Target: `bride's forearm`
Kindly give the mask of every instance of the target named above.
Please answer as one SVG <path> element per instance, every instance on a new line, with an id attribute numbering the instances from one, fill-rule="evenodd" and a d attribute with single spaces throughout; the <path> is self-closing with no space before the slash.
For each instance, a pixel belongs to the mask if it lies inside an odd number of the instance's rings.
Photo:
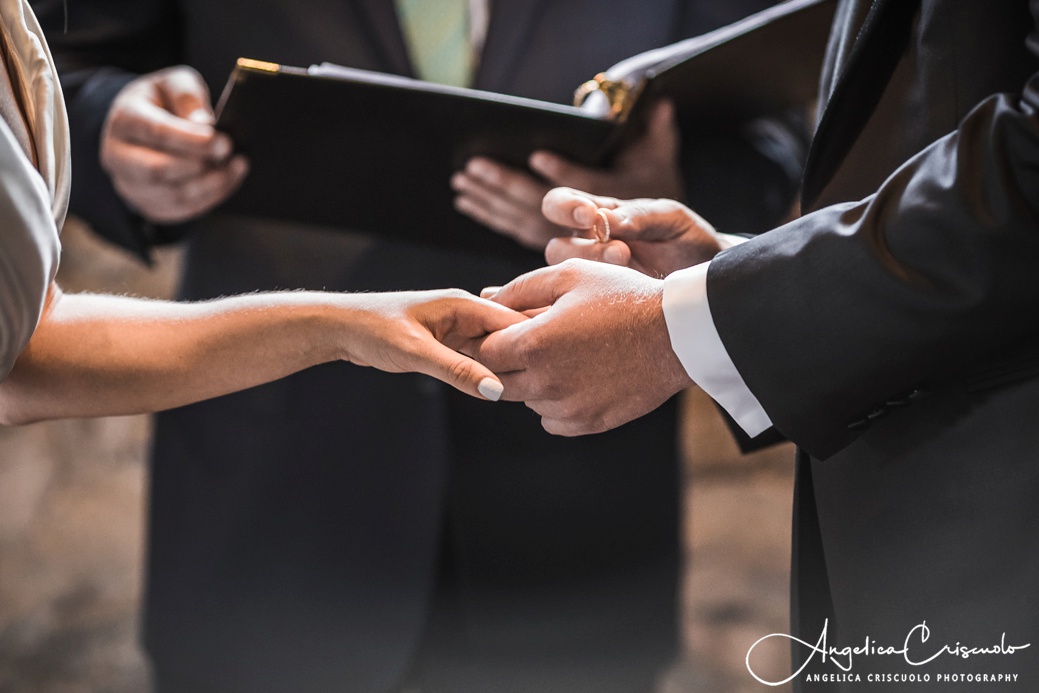
<path id="1" fill-rule="evenodd" d="M 354 298 L 342 295 L 305 292 L 249 295 L 200 303 L 178 303 L 95 295 L 65 295 L 53 288 L 46 311 L 36 332 L 7 379 L 0 386 L 0 420 L 6 423 L 22 423 L 47 418 L 129 414 L 166 409 L 268 382 L 311 366 L 345 357 Z"/>

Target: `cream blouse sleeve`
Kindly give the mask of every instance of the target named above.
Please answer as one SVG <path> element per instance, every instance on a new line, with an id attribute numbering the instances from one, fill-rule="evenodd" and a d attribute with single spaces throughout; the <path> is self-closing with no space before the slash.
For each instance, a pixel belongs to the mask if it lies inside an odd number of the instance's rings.
<path id="1" fill-rule="evenodd" d="M 0 119 L 0 379 L 6 377 L 17 357 L 29 341 L 41 314 L 47 289 L 57 268 L 59 252 L 57 229 L 51 213 L 50 200 L 42 179 L 25 154 L 6 121 Z"/>
<path id="2" fill-rule="evenodd" d="M 21 130 L 28 129 L 35 165 L 7 119 L 13 117 L 18 109 L 4 108 L 0 124 L 0 379 L 6 378 L 17 357 L 27 344 L 39 320 L 48 288 L 57 270 L 60 248 L 58 234 L 67 206 L 69 182 L 68 126 L 57 76 L 41 30 L 26 0 L 0 0 L 0 28 L 3 32 L 5 69 L 10 79 L 0 80 L 3 99 L 7 104 L 20 103 L 25 122 L 16 124 Z"/>

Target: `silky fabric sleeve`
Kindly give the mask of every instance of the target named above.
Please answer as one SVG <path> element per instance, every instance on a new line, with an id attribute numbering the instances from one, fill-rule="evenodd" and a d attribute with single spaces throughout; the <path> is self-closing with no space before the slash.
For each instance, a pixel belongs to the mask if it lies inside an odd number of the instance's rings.
<path id="1" fill-rule="evenodd" d="M 18 356 L 28 343 L 41 316 L 47 290 L 56 272 L 59 256 L 59 243 L 57 230 L 51 211 L 51 200 L 43 180 L 26 156 L 6 121 L 0 119 L 0 228 L 0 379 L 6 377 Z"/>
<path id="2" fill-rule="evenodd" d="M 70 183 L 67 121 L 60 86 L 47 45 L 31 8 L 25 0 L 0 0 L 0 19 L 4 52 L 0 66 L 6 77 L 0 86 L 3 90 L 0 123 L 0 379 L 5 378 L 30 339 L 41 317 L 48 289 L 56 274 L 60 255 L 59 228 L 65 219 Z M 19 137 L 6 118 L 18 119 Z"/>

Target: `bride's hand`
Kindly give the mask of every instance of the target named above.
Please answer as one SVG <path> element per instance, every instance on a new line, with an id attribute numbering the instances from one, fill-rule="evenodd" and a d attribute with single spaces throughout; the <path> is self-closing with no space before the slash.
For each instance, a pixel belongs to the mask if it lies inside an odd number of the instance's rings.
<path id="1" fill-rule="evenodd" d="M 485 366 L 458 352 L 486 335 L 527 319 L 523 315 L 495 303 L 481 299 L 461 290 L 450 289 L 431 291 L 343 295 L 349 306 L 349 314 L 343 324 L 341 341 L 343 360 L 392 372 L 420 372 L 441 380 L 470 395 L 496 401 L 501 397 L 503 387 L 499 379 Z"/>

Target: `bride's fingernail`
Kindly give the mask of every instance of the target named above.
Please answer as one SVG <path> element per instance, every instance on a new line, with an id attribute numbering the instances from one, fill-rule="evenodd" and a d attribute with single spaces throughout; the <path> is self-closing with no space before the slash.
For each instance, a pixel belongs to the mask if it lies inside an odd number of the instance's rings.
<path id="1" fill-rule="evenodd" d="M 478 385 L 478 391 L 482 396 L 491 401 L 497 401 L 501 398 L 504 389 L 502 384 L 493 378 L 487 377 L 482 380 Z"/>
<path id="2" fill-rule="evenodd" d="M 480 293 L 480 297 L 486 299 L 492 297 L 500 291 L 502 287 L 500 286 L 490 286 L 482 289 Z"/>

